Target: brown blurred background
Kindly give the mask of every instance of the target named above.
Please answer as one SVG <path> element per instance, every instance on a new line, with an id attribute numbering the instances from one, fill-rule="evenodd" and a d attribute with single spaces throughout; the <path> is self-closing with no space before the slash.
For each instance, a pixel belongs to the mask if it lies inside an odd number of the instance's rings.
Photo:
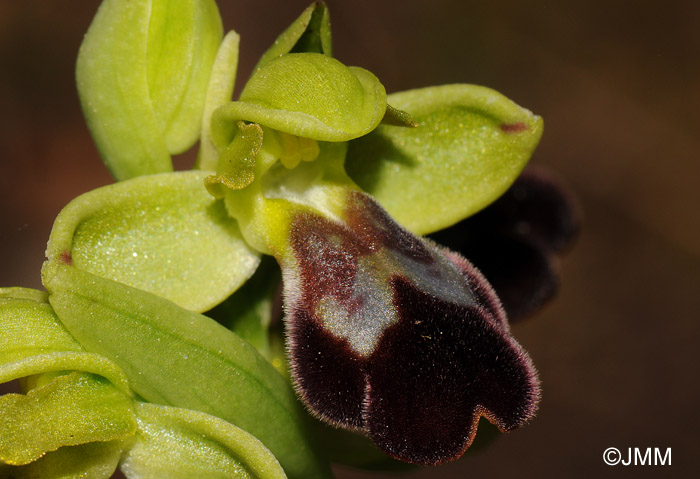
<path id="1" fill-rule="evenodd" d="M 514 334 L 533 357 L 542 375 L 544 394 L 539 415 L 529 426 L 501 437 L 484 452 L 469 453 L 455 464 L 415 472 L 413 478 L 523 477 L 688 477 L 697 468 L 699 379 L 697 350 L 700 310 L 700 3 L 689 1 L 650 2 L 603 0 L 571 2 L 501 0 L 493 3 L 454 0 L 354 1 L 328 0 L 333 22 L 335 57 L 373 71 L 390 91 L 463 81 L 493 87 L 545 118 L 545 134 L 533 162 L 550 168 L 564 178 L 576 193 L 585 218 L 581 237 L 561 265 L 562 281 L 560 296 L 534 319 L 515 325 Z M 96 0 L 37 0 L 24 2 L 0 0 L 0 285 L 40 287 L 39 273 L 46 241 L 55 215 L 76 195 L 110 182 L 83 123 L 73 82 L 73 67 L 80 41 L 98 4 Z M 219 0 L 226 29 L 236 29 L 242 36 L 239 86 L 266 47 L 306 6 L 308 1 Z M 601 456 L 607 447 L 672 448 L 672 466 L 605 466 Z M 340 478 L 380 477 L 339 469 Z M 181 168 L 190 167 L 193 154 L 177 160 Z"/>

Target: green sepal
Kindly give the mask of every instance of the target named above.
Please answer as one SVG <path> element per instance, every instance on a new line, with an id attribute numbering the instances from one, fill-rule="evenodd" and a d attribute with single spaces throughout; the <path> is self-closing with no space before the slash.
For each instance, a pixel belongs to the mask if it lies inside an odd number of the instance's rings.
<path id="1" fill-rule="evenodd" d="M 124 455 L 120 468 L 129 479 L 147 479 L 158 477 L 173 479 L 205 478 L 210 479 L 240 477 L 255 479 L 282 479 L 286 477 L 277 460 L 263 444 L 254 437 L 241 429 L 219 418 L 197 411 L 143 403 L 137 403 L 135 407 L 138 427 L 134 442 Z"/>
<path id="2" fill-rule="evenodd" d="M 410 113 L 418 125 L 417 129 L 381 125 L 369 135 L 350 142 L 346 163 L 347 172 L 362 188 L 373 196 L 401 224 L 417 234 L 426 234 L 449 226 L 478 211 L 500 196 L 514 181 L 530 158 L 542 135 L 542 120 L 495 91 L 484 87 L 460 84 L 426 88 L 393 94 L 388 97 L 388 102 L 395 107 Z"/>
<path id="3" fill-rule="evenodd" d="M 196 168 L 204 170 L 215 170 L 218 164 L 219 152 L 211 138 L 211 117 L 216 108 L 231 100 L 236 80 L 240 37 L 235 31 L 230 31 L 225 36 L 220 46 L 213 66 L 207 91 L 202 120 L 202 126 L 199 151 L 196 164 Z"/>
<path id="4" fill-rule="evenodd" d="M 212 198 L 203 186 L 204 178 L 210 173 L 199 171 L 189 171 L 141 177 L 103 187 L 79 196 L 66 206 L 57 217 L 47 246 L 47 256 L 50 260 L 71 264 L 86 271 L 160 295 L 194 311 L 205 311 L 224 300 L 253 274 L 259 262 L 259 254 L 249 247 L 242 238 L 236 222 L 229 217 L 223 205 Z"/>
<path id="5" fill-rule="evenodd" d="M 205 96 L 212 66 L 222 35 L 221 20 L 214 0 L 187 0 L 176 2 L 165 0 L 104 0 L 101 5 L 85 37 L 78 56 L 76 75 L 81 104 L 90 130 L 105 163 L 116 179 L 122 180 L 141 175 L 172 171 L 171 154 L 180 153 L 192 146 L 199 136 Z"/>
<path id="6" fill-rule="evenodd" d="M 219 149 L 231 142 L 231 126 L 241 119 L 297 136 L 323 141 L 346 141 L 366 134 L 379 124 L 386 112 L 386 93 L 384 87 L 372 73 L 359 67 L 348 67 L 333 58 L 318 53 L 290 53 L 274 59 L 265 64 L 252 76 L 242 93 L 239 101 L 223 105 L 214 112 L 212 119 L 212 138 Z"/>
<path id="7" fill-rule="evenodd" d="M 123 449 L 123 442 L 118 440 L 106 442 L 95 442 L 73 446 L 62 447 L 55 451 L 49 452 L 39 459 L 24 466 L 6 466 L 4 471 L 0 465 L 0 477 L 5 477 L 13 479 L 109 479 L 114 473 L 118 465 Z"/>
<path id="8" fill-rule="evenodd" d="M 36 460 L 48 452 L 63 447 L 98 441 L 108 441 L 125 438 L 136 433 L 136 424 L 131 399 L 117 389 L 106 379 L 83 372 L 74 372 L 57 378 L 45 386 L 33 389 L 26 394 L 6 394 L 0 398 L 0 460 L 10 465 L 24 465 Z"/>
<path id="9" fill-rule="evenodd" d="M 280 34 L 273 44 L 261 57 L 253 71 L 255 72 L 272 60 L 288 53 L 319 53 L 332 57 L 332 46 L 329 10 L 323 2 L 316 1 L 306 8 L 302 13 L 285 31 Z"/>
<path id="10" fill-rule="evenodd" d="M 50 294 L 50 302 L 62 322 L 87 350 L 104 355 L 119 365 L 127 375 L 131 388 L 149 402 L 197 410 L 219 417 L 245 430 L 263 442 L 278 459 L 289 476 L 293 478 L 328 477 L 328 464 L 317 454 L 308 429 L 307 418 L 290 385 L 252 346 L 221 325 L 207 317 L 181 308 L 174 303 L 141 290 L 88 273 L 77 268 L 47 261 L 42 272 L 44 283 Z"/>
<path id="11" fill-rule="evenodd" d="M 125 394 L 130 394 L 127 379 L 117 365 L 102 356 L 84 351 L 81 345 L 70 335 L 59 321 L 48 303 L 32 299 L 0 298 L 0 375 L 0 384 L 33 375 L 51 372 L 71 370 L 84 371 L 100 375 L 108 379 Z M 24 290 L 25 294 L 32 290 Z"/>

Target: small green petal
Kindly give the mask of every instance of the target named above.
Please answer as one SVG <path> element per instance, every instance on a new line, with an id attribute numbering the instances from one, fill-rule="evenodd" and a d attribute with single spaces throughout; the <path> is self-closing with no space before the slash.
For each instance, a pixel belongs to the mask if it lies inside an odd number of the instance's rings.
<path id="1" fill-rule="evenodd" d="M 47 262 L 42 272 L 44 283 L 50 293 L 50 301 L 61 321 L 86 349 L 110 358 L 124 370 L 134 391 L 147 401 L 202 411 L 221 418 L 251 433 L 263 442 L 278 459 L 290 477 L 310 479 L 328 476 L 327 463 L 315 452 L 307 426 L 307 418 L 290 385 L 251 345 L 211 319 L 184 309 L 165 299 L 63 264 Z"/>
<path id="2" fill-rule="evenodd" d="M 400 126 L 414 128 L 418 126 L 418 125 L 413 118 L 409 113 L 398 109 L 388 104 L 387 103 L 387 108 L 384 116 L 381 122 L 382 125 Z"/>
<path id="3" fill-rule="evenodd" d="M 248 124 L 239 121 L 237 125 L 237 133 L 233 141 L 223 151 L 219 159 L 217 174 L 205 178 L 206 189 L 216 198 L 223 198 L 227 189 L 238 190 L 244 188 L 254 181 L 257 156 L 263 144 L 264 133 L 260 125 L 254 123 Z"/>
<path id="4" fill-rule="evenodd" d="M 263 444 L 251 435 L 227 422 L 213 416 L 190 410 L 137 402 L 136 408 L 138 431 L 133 445 L 126 453 L 121 464 L 121 469 L 128 479 L 150 479 L 156 477 L 175 479 L 205 478 L 210 479 L 221 478 L 280 479 L 287 478 L 277 460 Z"/>
<path id="5" fill-rule="evenodd" d="M 391 94 L 387 100 L 394 106 L 411 114 L 418 124 L 418 128 L 404 128 L 382 125 L 368 135 L 350 143 L 346 164 L 348 174 L 365 190 L 374 196 L 385 209 L 400 223 L 417 234 L 425 234 L 447 227 L 485 207 L 502 194 L 512 183 L 530 158 L 542 135 L 542 120 L 491 89 L 472 85 L 447 85 Z"/>
<path id="6" fill-rule="evenodd" d="M 227 144 L 230 138 L 226 138 L 232 123 L 243 120 L 302 137 L 323 141 L 344 141 L 364 135 L 375 128 L 383 118 L 386 108 L 386 93 L 384 87 L 372 73 L 359 67 L 348 67 L 333 58 L 318 53 L 292 53 L 273 59 L 258 70 L 248 82 L 238 102 L 231 102 L 216 110 L 212 119 L 212 134 L 216 145 Z"/>
<path id="7" fill-rule="evenodd" d="M 17 465 L 27 464 L 60 447 L 82 444 L 97 441 L 108 441 L 125 438 L 133 434 L 136 428 L 131 399 L 115 388 L 105 379 L 85 373 L 75 372 L 57 378 L 47 385 L 30 391 L 27 395 L 9 394 L 0 397 L 0 460 L 8 464 Z"/>
<path id="8" fill-rule="evenodd" d="M 79 53 L 76 69 L 77 84 L 81 102 L 88 125 L 106 165 L 117 179 L 122 180 L 141 175 L 172 171 L 170 154 L 184 151 L 195 142 L 199 135 L 209 74 L 222 36 L 221 21 L 214 0 L 190 0 L 175 2 L 164 0 L 104 0 L 85 37 Z"/>
<path id="9" fill-rule="evenodd" d="M 0 477 L 8 477 L 14 479 L 110 479 L 117 468 L 123 449 L 122 441 L 111 441 L 109 442 L 96 442 L 72 446 L 62 447 L 55 451 L 49 452 L 41 458 L 24 466 L 7 466 L 7 476 L 1 474 L 5 471 L 0 470 Z"/>
<path id="10" fill-rule="evenodd" d="M 332 47 L 329 10 L 324 3 L 314 2 L 278 37 L 274 43 L 262 56 L 253 71 L 256 71 L 273 59 L 292 52 L 297 53 L 305 52 L 323 54 L 332 57 Z"/>
<path id="11" fill-rule="evenodd" d="M 141 177 L 103 187 L 80 196 L 64 208 L 57 218 L 48 243 L 47 258 L 70 264 L 95 274 L 139 288 L 167 298 L 188 309 L 199 311 L 207 310 L 225 299 L 253 274 L 259 262 L 259 255 L 243 241 L 236 222 L 229 217 L 224 207 L 209 195 L 203 185 L 207 172 L 192 171 Z"/>
<path id="12" fill-rule="evenodd" d="M 206 97 L 202 121 L 202 128 L 196 168 L 204 170 L 215 170 L 217 166 L 219 153 L 211 137 L 211 117 L 216 108 L 231 100 L 236 79 L 240 37 L 235 31 L 230 31 L 224 38 L 219 48 L 212 70 Z"/>

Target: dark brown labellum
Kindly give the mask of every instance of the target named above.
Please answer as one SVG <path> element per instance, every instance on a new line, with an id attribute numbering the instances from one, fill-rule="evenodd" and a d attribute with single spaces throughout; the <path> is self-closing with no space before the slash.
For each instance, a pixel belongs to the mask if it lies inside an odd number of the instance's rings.
<path id="1" fill-rule="evenodd" d="M 539 382 L 529 356 L 510 335 L 508 324 L 498 298 L 481 274 L 465 259 L 399 227 L 367 194 L 354 192 L 349 194 L 342 224 L 309 212 L 296 215 L 292 223 L 290 240 L 294 259 L 285 263 L 284 274 L 290 360 L 298 392 L 314 414 L 337 426 L 364 431 L 383 451 L 400 460 L 420 464 L 438 464 L 460 457 L 473 441 L 479 417 L 484 416 L 504 431 L 520 426 L 534 415 L 539 399 Z"/>

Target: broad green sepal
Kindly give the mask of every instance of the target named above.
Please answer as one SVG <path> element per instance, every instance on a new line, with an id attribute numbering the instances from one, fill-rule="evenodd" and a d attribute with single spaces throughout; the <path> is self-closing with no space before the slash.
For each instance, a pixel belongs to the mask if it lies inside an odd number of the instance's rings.
<path id="1" fill-rule="evenodd" d="M 108 357 L 124 370 L 134 391 L 149 402 L 197 410 L 219 417 L 249 432 L 265 444 L 280 462 L 288 475 L 293 478 L 319 478 L 328 476 L 328 466 L 315 450 L 308 429 L 307 418 L 290 385 L 251 345 L 211 319 L 184 309 L 167 300 L 138 289 L 88 273 L 77 268 L 54 262 L 47 262 L 42 272 L 44 283 L 50 294 L 50 301 L 56 313 L 71 334 L 88 350 Z"/>
<path id="2" fill-rule="evenodd" d="M 110 171 L 118 180 L 172 170 L 171 154 L 180 153 L 192 146 L 199 136 L 206 92 L 212 65 L 222 36 L 221 20 L 214 0 L 185 0 L 176 2 L 168 0 L 104 0 L 85 37 L 79 53 L 76 69 L 77 84 L 81 102 L 88 125 L 102 157 Z"/>
<path id="3" fill-rule="evenodd" d="M 125 438 L 136 433 L 136 423 L 131 399 L 115 388 L 105 379 L 82 372 L 75 372 L 56 378 L 47 385 L 29 391 L 26 395 L 8 394 L 0 397 L 0 461 L 13 465 L 27 464 L 62 446 L 70 446 L 98 441 L 108 441 Z"/>
<path id="4" fill-rule="evenodd" d="M 484 87 L 460 84 L 426 88 L 393 94 L 387 98 L 390 104 L 409 113 L 418 125 L 417 129 L 381 125 L 368 135 L 351 142 L 346 161 L 347 173 L 366 191 L 373 195 L 398 222 L 417 234 L 426 234 L 449 226 L 478 211 L 499 197 L 514 181 L 530 158 L 542 134 L 542 120 L 495 91 Z"/>
<path id="5" fill-rule="evenodd" d="M 190 310 L 205 311 L 224 300 L 253 274 L 259 262 L 259 255 L 243 241 L 236 222 L 229 217 L 224 207 L 209 195 L 203 185 L 207 172 L 191 171 L 141 177 L 103 187 L 80 196 L 67 205 L 56 219 L 47 248 L 48 260 L 71 264 L 80 269 L 160 295 Z"/>
<path id="6" fill-rule="evenodd" d="M 13 479 L 109 479 L 114 473 L 118 465 L 123 450 L 122 441 L 95 442 L 73 446 L 64 446 L 55 451 L 49 452 L 39 459 L 24 466 L 7 466 L 7 476 L 3 475 L 2 465 L 0 468 L 0 477 L 9 477 Z"/>
<path id="7" fill-rule="evenodd" d="M 332 57 L 332 46 L 329 10 L 323 2 L 314 2 L 278 37 L 274 43 L 261 57 L 253 71 L 255 72 L 270 61 L 288 53 L 319 53 Z"/>
<path id="8" fill-rule="evenodd" d="M 384 87 L 372 73 L 359 67 L 348 67 L 333 58 L 317 53 L 290 53 L 274 59 L 264 65 L 250 79 L 242 93 L 239 101 L 226 104 L 215 111 L 212 120 L 212 137 L 218 148 L 227 145 L 231 140 L 231 124 L 243 120 L 294 135 L 321 141 L 346 141 L 367 134 L 379 124 L 386 112 L 386 93 Z"/>
<path id="9" fill-rule="evenodd" d="M 287 478 L 277 460 L 264 445 L 253 436 L 223 420 L 201 412 L 137 402 L 135 407 L 138 426 L 135 440 L 124 456 L 120 467 L 129 479 L 150 479 L 156 477 L 176 479 L 204 478 L 208 479 L 242 477 L 253 479 L 282 479 Z"/>
<path id="10" fill-rule="evenodd" d="M 225 36 L 220 46 L 213 66 L 207 91 L 202 120 L 202 127 L 200 141 L 200 148 L 198 154 L 196 168 L 204 170 L 213 170 L 217 168 L 219 153 L 211 138 L 211 117 L 216 108 L 231 100 L 235 84 L 238 61 L 240 37 L 235 31 L 230 31 Z"/>

